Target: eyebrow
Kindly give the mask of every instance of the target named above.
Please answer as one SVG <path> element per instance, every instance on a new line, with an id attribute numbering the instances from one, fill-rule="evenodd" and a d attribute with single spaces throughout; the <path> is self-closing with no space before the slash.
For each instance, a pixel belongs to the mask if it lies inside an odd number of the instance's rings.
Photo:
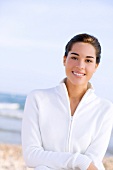
<path id="1" fill-rule="evenodd" d="M 72 52 L 70 53 L 78 56 L 79 56 L 79 54 L 74 52 Z M 92 56 L 86 56 L 86 58 L 95 58 Z"/>

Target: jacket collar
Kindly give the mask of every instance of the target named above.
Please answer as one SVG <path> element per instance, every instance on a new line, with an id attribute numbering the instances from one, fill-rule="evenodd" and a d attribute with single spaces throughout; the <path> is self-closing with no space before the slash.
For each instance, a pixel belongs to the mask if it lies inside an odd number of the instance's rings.
<path id="1" fill-rule="evenodd" d="M 56 91 L 59 96 L 61 100 L 61 102 L 64 108 L 69 111 L 70 109 L 70 103 L 67 89 L 65 83 L 66 78 L 64 78 L 60 83 L 60 84 L 61 85 L 57 86 Z M 97 96 L 95 95 L 94 90 L 90 82 L 88 82 L 88 89 L 82 98 L 77 108 L 77 111 L 80 107 L 84 107 L 84 106 L 92 101 L 94 101 L 94 100 Z"/>
<path id="2" fill-rule="evenodd" d="M 87 87 L 88 91 L 90 88 L 93 92 L 94 90 L 93 86 L 89 81 L 88 83 Z M 62 83 L 65 84 L 67 77 L 66 77 L 59 83 L 62 84 Z"/>

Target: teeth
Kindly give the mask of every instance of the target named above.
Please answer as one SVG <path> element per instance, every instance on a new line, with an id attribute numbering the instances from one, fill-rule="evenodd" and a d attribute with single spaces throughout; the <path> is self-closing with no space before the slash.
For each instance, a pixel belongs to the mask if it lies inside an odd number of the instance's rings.
<path id="1" fill-rule="evenodd" d="M 73 72 L 74 75 L 80 76 L 84 76 L 84 74 L 80 73 Z"/>

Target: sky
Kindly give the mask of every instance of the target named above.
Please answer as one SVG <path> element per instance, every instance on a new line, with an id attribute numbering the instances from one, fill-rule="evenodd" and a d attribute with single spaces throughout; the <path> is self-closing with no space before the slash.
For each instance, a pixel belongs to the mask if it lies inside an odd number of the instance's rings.
<path id="1" fill-rule="evenodd" d="M 55 86 L 65 77 L 65 73 L 63 63 L 64 48 L 68 41 L 75 35 L 81 33 L 88 33 L 97 37 L 102 47 L 102 57 L 100 65 L 97 71 L 91 80 L 97 94 L 101 96 L 109 99 L 113 101 L 113 51 L 112 53 L 113 45 L 113 0 L 96 0 L 92 1 L 88 0 L 69 0 L 71 1 L 61 0 L 54 1 L 52 0 L 7 0 L 0 0 L 0 92 L 7 93 L 23 94 L 27 94 L 34 89 L 49 88 Z"/>

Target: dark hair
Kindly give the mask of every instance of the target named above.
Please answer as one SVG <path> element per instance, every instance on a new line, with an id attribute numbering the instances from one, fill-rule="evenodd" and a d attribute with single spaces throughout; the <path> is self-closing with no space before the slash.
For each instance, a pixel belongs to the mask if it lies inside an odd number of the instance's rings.
<path id="1" fill-rule="evenodd" d="M 83 34 L 79 34 L 75 36 L 69 41 L 65 47 L 65 56 L 67 56 L 69 51 L 70 51 L 74 43 L 81 42 L 88 43 L 92 45 L 95 49 L 96 53 L 96 63 L 100 63 L 101 53 L 101 47 L 99 42 L 97 38 L 91 35 L 85 33 Z"/>

